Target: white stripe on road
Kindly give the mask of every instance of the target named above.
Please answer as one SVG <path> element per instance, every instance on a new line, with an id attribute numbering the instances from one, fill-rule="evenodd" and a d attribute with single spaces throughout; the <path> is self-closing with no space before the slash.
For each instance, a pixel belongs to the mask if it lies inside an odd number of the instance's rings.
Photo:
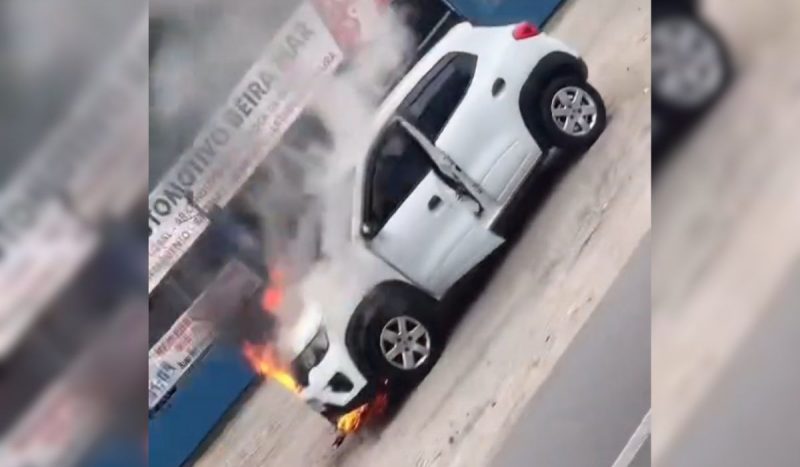
<path id="1" fill-rule="evenodd" d="M 612 465 L 612 467 L 628 467 L 647 439 L 650 436 L 651 428 L 650 418 L 651 414 L 651 410 L 648 410 L 640 423 L 620 453 L 617 459 Z"/>

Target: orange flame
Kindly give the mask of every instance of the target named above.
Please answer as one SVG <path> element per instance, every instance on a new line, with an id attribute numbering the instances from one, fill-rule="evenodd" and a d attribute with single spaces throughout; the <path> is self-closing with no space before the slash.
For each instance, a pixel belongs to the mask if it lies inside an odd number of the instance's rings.
<path id="1" fill-rule="evenodd" d="M 297 393 L 301 392 L 302 388 L 297 382 L 285 366 L 281 364 L 276 354 L 275 348 L 271 345 L 259 345 L 245 342 L 242 349 L 244 355 L 253 369 L 261 375 L 274 380 L 292 392 Z"/>
<path id="2" fill-rule="evenodd" d="M 342 416 L 337 421 L 337 429 L 341 436 L 349 435 L 356 432 L 366 423 L 370 420 L 378 416 L 384 412 L 388 404 L 388 397 L 386 393 L 378 393 L 374 400 L 368 403 L 364 404 Z"/>
<path id="3" fill-rule="evenodd" d="M 283 300 L 283 293 L 281 289 L 277 287 L 269 286 L 265 291 L 262 298 L 262 308 L 267 312 L 273 313 L 278 310 Z"/>
<path id="4" fill-rule="evenodd" d="M 294 393 L 300 393 L 302 388 L 293 377 L 288 368 L 279 358 L 276 349 L 272 343 L 262 344 L 256 344 L 246 341 L 242 348 L 243 353 L 251 367 L 260 375 L 274 380 Z M 261 303 L 263 311 L 270 313 L 276 313 L 284 300 L 285 273 L 278 267 L 269 269 L 269 285 L 263 293 Z"/>
<path id="5" fill-rule="evenodd" d="M 364 404 L 340 417 L 337 421 L 337 428 L 341 434 L 351 434 L 358 430 L 361 426 L 364 420 L 364 415 L 368 409 L 368 404 Z"/>
<path id="6" fill-rule="evenodd" d="M 282 269 L 275 267 L 270 269 L 270 275 L 269 280 L 270 284 L 266 289 L 262 297 L 262 309 L 267 312 L 274 313 L 279 309 L 284 299 L 284 295 L 285 275 Z"/>

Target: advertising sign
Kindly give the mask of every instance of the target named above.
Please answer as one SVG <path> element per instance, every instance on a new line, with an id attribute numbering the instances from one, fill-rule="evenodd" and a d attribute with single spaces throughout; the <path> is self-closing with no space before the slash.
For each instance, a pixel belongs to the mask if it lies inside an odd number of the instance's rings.
<path id="1" fill-rule="evenodd" d="M 188 202 L 186 195 L 191 192 L 196 204 L 206 209 L 216 206 L 224 206 L 236 193 L 270 151 L 276 147 L 284 133 L 299 115 L 312 92 L 315 79 L 333 72 L 342 59 L 341 51 L 312 4 L 305 3 L 300 6 L 274 37 L 262 59 L 256 62 L 239 83 L 225 105 L 206 125 L 196 138 L 194 143 L 180 158 L 149 196 L 149 292 L 153 289 L 207 227 L 209 221 Z"/>
<path id="2" fill-rule="evenodd" d="M 263 283 L 262 279 L 254 272 L 242 263 L 233 259 L 222 270 L 212 283 L 176 321 L 164 336 L 150 349 L 148 357 L 149 383 L 149 408 L 153 409 L 172 389 L 191 366 L 195 362 L 202 356 L 211 344 L 216 334 L 216 326 L 229 315 L 238 311 L 237 306 L 244 305 L 244 301 L 253 296 Z"/>

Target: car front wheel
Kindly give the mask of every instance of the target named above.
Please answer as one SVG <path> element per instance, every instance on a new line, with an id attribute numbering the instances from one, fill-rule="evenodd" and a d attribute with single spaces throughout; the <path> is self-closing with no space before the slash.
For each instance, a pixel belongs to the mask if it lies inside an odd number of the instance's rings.
<path id="1" fill-rule="evenodd" d="M 444 335 L 436 314 L 436 301 L 425 294 L 410 286 L 402 286 L 385 290 L 376 311 L 366 326 L 365 347 L 366 355 L 379 378 L 387 379 L 392 386 L 411 389 L 420 383 L 433 367 L 441 354 L 444 344 Z"/>
<path id="2" fill-rule="evenodd" d="M 547 85 L 540 98 L 539 107 L 544 125 L 549 137 L 555 146 L 567 150 L 586 150 L 599 138 L 606 126 L 606 109 L 602 98 L 596 89 L 583 79 L 577 76 L 563 76 L 553 80 Z"/>

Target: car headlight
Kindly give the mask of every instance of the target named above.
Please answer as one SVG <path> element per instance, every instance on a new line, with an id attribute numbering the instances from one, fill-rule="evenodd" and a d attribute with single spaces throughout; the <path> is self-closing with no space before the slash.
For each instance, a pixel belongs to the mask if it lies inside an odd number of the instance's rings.
<path id="1" fill-rule="evenodd" d="M 306 347 L 294 360 L 291 366 L 295 379 L 303 386 L 309 386 L 308 376 L 312 368 L 316 367 L 324 357 L 328 350 L 329 344 L 327 333 L 323 325 L 321 326 L 311 341 Z"/>

